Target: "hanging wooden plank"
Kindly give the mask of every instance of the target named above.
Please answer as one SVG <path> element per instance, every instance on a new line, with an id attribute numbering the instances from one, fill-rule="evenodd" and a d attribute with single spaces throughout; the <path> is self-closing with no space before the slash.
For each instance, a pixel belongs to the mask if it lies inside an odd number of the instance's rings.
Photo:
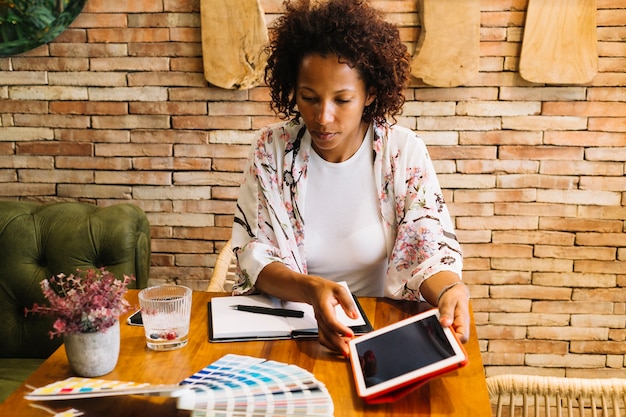
<path id="1" fill-rule="evenodd" d="M 480 43 L 480 0 L 418 0 L 421 25 L 421 31 L 411 65 L 411 72 L 416 78 L 420 78 L 427 84 L 439 87 L 453 87 L 461 85 L 475 78 L 479 73 Z"/>
<path id="2" fill-rule="evenodd" d="M 582 84 L 589 83 L 597 72 L 598 59 L 597 48 L 596 9 L 596 0 L 529 0 L 520 59 L 519 70 L 521 77 L 530 82 L 552 84 Z"/>
<path id="3" fill-rule="evenodd" d="M 262 82 L 267 59 L 264 50 L 268 42 L 268 33 L 262 7 L 258 0 L 201 0 L 201 27 L 204 73 L 205 79 L 213 85 L 227 89 L 248 89 L 254 87 Z"/>

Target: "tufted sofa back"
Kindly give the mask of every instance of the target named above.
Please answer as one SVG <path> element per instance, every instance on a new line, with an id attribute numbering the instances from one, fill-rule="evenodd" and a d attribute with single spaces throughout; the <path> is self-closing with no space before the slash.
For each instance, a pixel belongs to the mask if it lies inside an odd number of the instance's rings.
<path id="1" fill-rule="evenodd" d="M 30 314 L 26 317 L 23 309 L 32 307 L 34 303 L 45 303 L 39 283 L 44 279 L 60 273 L 70 274 L 79 269 L 90 269 L 104 267 L 119 277 L 133 274 L 137 278 L 130 287 L 143 288 L 148 284 L 151 251 L 149 223 L 145 213 L 137 206 L 125 203 L 106 207 L 99 207 L 88 203 L 68 202 L 45 204 L 14 201 L 0 201 L 0 357 L 46 358 L 63 342 L 58 338 L 50 339 L 48 332 L 51 328 L 53 319 Z"/>

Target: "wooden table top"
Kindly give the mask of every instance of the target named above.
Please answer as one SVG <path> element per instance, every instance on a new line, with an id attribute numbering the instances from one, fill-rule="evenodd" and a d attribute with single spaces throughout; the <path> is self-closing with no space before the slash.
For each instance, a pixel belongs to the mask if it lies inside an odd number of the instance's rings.
<path id="1" fill-rule="evenodd" d="M 176 383 L 229 353 L 259 357 L 297 365 L 313 373 L 317 379 L 325 384 L 334 402 L 336 416 L 454 416 L 483 417 L 492 415 L 477 337 L 472 315 L 471 338 L 465 346 L 469 357 L 469 364 L 465 367 L 429 382 L 396 402 L 377 405 L 366 405 L 356 394 L 349 361 L 328 351 L 315 340 L 291 340 L 212 343 L 208 341 L 208 313 L 207 304 L 213 296 L 225 295 L 194 291 L 189 344 L 181 349 L 165 352 L 155 352 L 146 347 L 143 328 L 125 324 L 126 315 L 122 318 L 120 355 L 116 368 L 101 379 L 167 384 Z M 176 409 L 176 399 L 160 397 L 123 396 L 95 399 L 41 402 L 37 403 L 57 412 L 72 408 L 85 412 L 85 416 L 115 416 L 119 417 L 158 416 L 187 416 L 189 412 Z M 47 417 L 50 413 L 33 407 L 23 396 L 30 391 L 27 386 L 38 387 L 73 376 L 66 359 L 64 346 L 61 346 L 29 379 L 0 406 L 0 416 Z M 365 313 L 375 329 L 390 324 L 429 308 L 428 304 L 379 298 L 359 298 Z M 130 290 L 127 297 L 132 305 L 138 306 L 137 290 Z"/>

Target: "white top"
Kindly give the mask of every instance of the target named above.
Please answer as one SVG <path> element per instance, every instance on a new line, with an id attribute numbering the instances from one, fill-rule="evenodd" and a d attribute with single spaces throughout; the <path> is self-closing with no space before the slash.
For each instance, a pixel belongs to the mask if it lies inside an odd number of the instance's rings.
<path id="1" fill-rule="evenodd" d="M 339 163 L 332 163 L 323 159 L 315 151 L 311 152 L 307 175 L 308 185 L 305 198 L 306 208 L 304 216 L 306 238 L 305 249 L 309 275 L 317 275 L 337 282 L 346 281 L 351 291 L 362 296 L 383 296 L 387 262 L 385 235 L 380 211 L 375 182 L 371 144 L 373 134 L 370 127 L 362 144 L 355 154 L 347 160 Z"/>
<path id="2" fill-rule="evenodd" d="M 391 125 L 383 121 L 372 121 L 373 140 L 366 140 L 374 159 L 373 168 L 378 206 L 383 223 L 388 264 L 384 284 L 384 296 L 394 299 L 420 300 L 419 288 L 424 281 L 440 271 L 450 271 L 461 277 L 463 264 L 461 249 L 438 182 L 436 173 L 425 144 L 413 131 L 398 125 Z M 233 294 L 249 294 L 255 291 L 256 280 L 264 267 L 273 262 L 280 262 L 294 271 L 304 274 L 309 274 L 306 248 L 309 236 L 305 231 L 304 214 L 312 212 L 306 204 L 312 146 L 312 139 L 300 117 L 265 127 L 259 131 L 253 142 L 241 185 L 233 223 L 232 244 L 238 263 L 238 280 L 233 286 Z"/>

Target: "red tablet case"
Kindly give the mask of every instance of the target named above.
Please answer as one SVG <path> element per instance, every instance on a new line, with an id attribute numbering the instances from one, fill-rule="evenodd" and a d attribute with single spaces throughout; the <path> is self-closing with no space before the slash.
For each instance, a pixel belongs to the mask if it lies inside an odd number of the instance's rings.
<path id="1" fill-rule="evenodd" d="M 376 404 L 396 401 L 421 386 L 438 377 L 458 369 L 467 365 L 469 361 L 467 357 L 467 353 L 463 345 L 458 339 L 455 333 L 453 333 L 454 337 L 458 341 L 465 358 L 465 360 L 437 370 L 431 373 L 419 377 L 413 380 L 404 382 L 398 385 L 390 387 L 386 390 L 369 396 L 362 395 L 358 388 L 358 383 L 356 379 L 356 371 L 355 366 L 360 366 L 357 361 L 352 361 L 353 373 L 358 394 L 367 404 Z"/>

